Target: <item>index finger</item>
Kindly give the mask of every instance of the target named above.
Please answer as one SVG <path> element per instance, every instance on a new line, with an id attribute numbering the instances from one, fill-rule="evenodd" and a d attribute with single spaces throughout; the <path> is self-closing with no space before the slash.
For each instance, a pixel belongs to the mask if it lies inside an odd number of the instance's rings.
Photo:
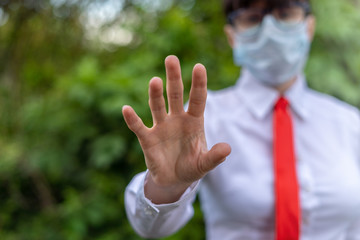
<path id="1" fill-rule="evenodd" d="M 207 91 L 207 79 L 206 68 L 201 64 L 196 64 L 193 69 L 192 82 L 189 99 L 188 113 L 193 116 L 198 117 L 199 117 L 203 116 L 205 108 L 206 103 Z"/>

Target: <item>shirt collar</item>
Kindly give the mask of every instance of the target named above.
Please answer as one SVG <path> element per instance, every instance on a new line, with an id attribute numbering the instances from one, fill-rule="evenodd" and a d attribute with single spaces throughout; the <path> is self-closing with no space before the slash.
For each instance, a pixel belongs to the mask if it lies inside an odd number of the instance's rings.
<path id="1" fill-rule="evenodd" d="M 236 85 L 236 90 L 237 94 L 245 104 L 246 106 L 257 118 L 262 119 L 268 114 L 272 111 L 273 107 L 280 96 L 277 90 L 273 88 L 262 83 L 254 78 L 248 70 L 243 69 L 242 73 Z M 307 108 L 304 106 L 305 102 L 304 100 L 307 87 L 306 82 L 304 76 L 300 74 L 293 85 L 285 92 L 285 96 L 289 102 L 292 110 L 302 119 L 306 119 L 308 115 Z"/>

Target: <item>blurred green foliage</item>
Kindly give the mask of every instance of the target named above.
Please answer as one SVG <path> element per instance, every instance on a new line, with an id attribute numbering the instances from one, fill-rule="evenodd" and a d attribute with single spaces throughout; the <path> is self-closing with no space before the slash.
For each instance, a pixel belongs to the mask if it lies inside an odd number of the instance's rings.
<path id="1" fill-rule="evenodd" d="M 231 51 L 223 34 L 224 18 L 221 9 L 221 1 L 169 0 L 146 1 L 46 0 L 37 1 L 23 0 L 0 0 L 0 239 L 10 240 L 67 239 L 71 240 L 86 239 L 119 240 L 141 239 L 133 231 L 126 218 L 123 196 L 125 188 L 135 173 L 145 170 L 142 153 L 136 138 L 127 128 L 122 117 L 121 109 L 124 104 L 132 105 L 147 125 L 151 126 L 151 116 L 147 104 L 147 87 L 149 79 L 156 75 L 164 78 L 164 58 L 171 53 L 177 55 L 182 63 L 186 97 L 190 86 L 192 66 L 199 61 L 208 68 L 209 89 L 220 89 L 234 84 L 239 74 L 239 69 L 233 65 Z M 360 2 L 356 0 L 317 0 L 312 2 L 317 21 L 317 31 L 306 71 L 310 86 L 320 91 L 328 93 L 359 107 L 360 103 Z M 204 226 L 199 204 L 195 202 L 195 216 L 187 226 L 167 240 L 190 239 L 205 239 Z M 112 6 L 114 15 L 101 24 L 96 25 L 100 20 L 90 14 L 105 5 Z M 110 39 L 115 33 L 117 42 Z"/>

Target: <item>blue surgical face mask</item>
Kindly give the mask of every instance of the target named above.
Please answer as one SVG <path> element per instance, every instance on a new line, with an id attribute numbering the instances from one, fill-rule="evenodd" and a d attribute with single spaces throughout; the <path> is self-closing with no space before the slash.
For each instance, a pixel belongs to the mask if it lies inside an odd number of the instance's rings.
<path id="1" fill-rule="evenodd" d="M 243 67 L 249 70 L 254 77 L 258 80 L 272 86 L 276 86 L 288 81 L 304 70 L 303 69 L 307 59 L 310 46 L 310 40 L 307 33 L 307 25 L 305 21 L 301 23 L 291 24 L 286 24 L 278 22 L 273 16 L 267 15 L 264 19 L 263 23 L 259 26 L 240 33 L 236 33 L 235 38 L 235 45 L 233 50 L 234 60 L 235 64 Z"/>

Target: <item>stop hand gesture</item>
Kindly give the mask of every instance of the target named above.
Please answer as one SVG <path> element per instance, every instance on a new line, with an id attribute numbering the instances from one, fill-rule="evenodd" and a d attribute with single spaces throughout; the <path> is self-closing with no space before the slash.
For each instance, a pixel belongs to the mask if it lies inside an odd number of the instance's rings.
<path id="1" fill-rule="evenodd" d="M 123 115 L 128 126 L 137 136 L 143 151 L 146 163 L 149 173 L 145 186 L 145 195 L 155 203 L 168 203 L 176 201 L 191 184 L 201 178 L 208 172 L 224 161 L 229 154 L 231 150 L 229 145 L 225 143 L 219 143 L 214 146 L 208 152 L 204 130 L 204 113 L 206 101 L 207 89 L 207 81 L 206 70 L 204 66 L 200 64 L 195 64 L 192 75 L 192 82 L 189 99 L 189 104 L 187 112 L 184 111 L 183 102 L 183 85 L 179 60 L 174 56 L 168 56 L 165 60 L 166 73 L 167 77 L 166 84 L 169 111 L 167 114 L 163 92 L 163 84 L 161 79 L 157 77 L 152 78 L 149 84 L 149 105 L 151 110 L 153 121 L 153 127 L 148 129 L 130 106 L 123 106 Z"/>

